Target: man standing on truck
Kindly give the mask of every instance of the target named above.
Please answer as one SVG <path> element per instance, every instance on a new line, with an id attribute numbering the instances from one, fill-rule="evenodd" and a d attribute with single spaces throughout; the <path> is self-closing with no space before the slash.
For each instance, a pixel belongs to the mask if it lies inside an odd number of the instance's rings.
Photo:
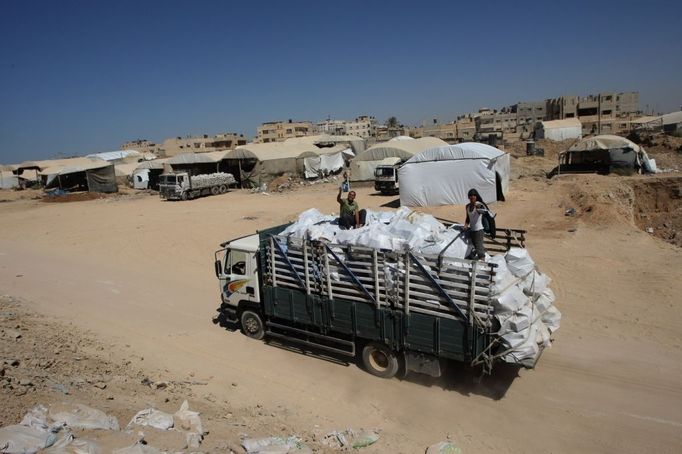
<path id="1" fill-rule="evenodd" d="M 343 229 L 347 229 L 360 227 L 364 225 L 366 216 L 366 210 L 360 210 L 357 201 L 355 200 L 356 196 L 355 191 L 350 191 L 346 200 L 342 198 L 343 185 L 339 187 L 339 191 L 337 195 L 337 201 L 340 205 L 340 209 L 339 226 Z"/>
<path id="2" fill-rule="evenodd" d="M 482 200 L 480 195 L 476 189 L 471 189 L 467 192 L 470 203 L 466 205 L 466 218 L 464 226 L 465 230 L 469 228 L 469 234 L 474 246 L 474 250 L 472 254 L 472 259 L 484 260 L 486 252 L 483 242 L 484 236 L 484 231 L 483 218 L 488 209 L 487 205 Z"/>

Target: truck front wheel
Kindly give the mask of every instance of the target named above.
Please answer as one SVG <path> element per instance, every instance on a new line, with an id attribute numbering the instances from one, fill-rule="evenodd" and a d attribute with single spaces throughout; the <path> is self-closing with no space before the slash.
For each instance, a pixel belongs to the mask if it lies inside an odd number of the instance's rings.
<path id="1" fill-rule="evenodd" d="M 383 378 L 391 378 L 395 376 L 399 368 L 399 364 L 397 356 L 393 351 L 383 344 L 372 342 L 364 346 L 362 353 L 362 361 L 364 368 L 371 374 Z"/>
<path id="2" fill-rule="evenodd" d="M 263 339 L 265 333 L 264 326 L 263 322 L 261 318 L 257 313 L 250 310 L 246 310 L 241 313 L 240 320 L 242 332 L 247 336 L 254 339 L 258 340 Z"/>
<path id="3" fill-rule="evenodd" d="M 189 196 L 188 198 L 188 194 L 186 191 L 182 192 L 180 199 L 184 201 L 188 200 Z"/>

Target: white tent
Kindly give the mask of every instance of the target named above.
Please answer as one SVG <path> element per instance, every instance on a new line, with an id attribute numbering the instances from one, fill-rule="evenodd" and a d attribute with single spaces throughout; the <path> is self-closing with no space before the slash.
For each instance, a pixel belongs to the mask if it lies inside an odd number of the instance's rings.
<path id="1" fill-rule="evenodd" d="M 346 160 L 352 158 L 354 154 L 351 148 L 347 148 L 342 146 L 336 146 L 319 150 L 319 152 L 305 152 L 301 155 L 299 155 L 299 159 L 303 159 L 304 178 L 315 178 L 328 175 L 337 172 L 343 168 Z"/>
<path id="2" fill-rule="evenodd" d="M 98 158 L 106 161 L 113 162 L 124 162 L 137 161 L 138 159 L 142 159 L 142 155 L 139 151 L 135 150 L 120 150 L 116 151 L 104 152 L 89 154 L 84 157 L 89 158 Z"/>
<path id="3" fill-rule="evenodd" d="M 546 139 L 554 141 L 561 141 L 569 139 L 578 139 L 582 138 L 582 123 L 576 118 L 568 118 L 568 119 L 538 122 L 535 129 L 535 139 Z"/>
<path id="4" fill-rule="evenodd" d="M 0 170 L 0 189 L 10 189 L 19 185 L 18 177 L 11 171 Z"/>
<path id="5" fill-rule="evenodd" d="M 503 200 L 508 187 L 510 171 L 510 159 L 508 154 L 489 145 L 471 142 L 429 149 L 416 155 L 403 164 L 399 170 L 400 192 L 401 206 L 432 206 L 468 203 L 467 192 L 472 188 L 476 189 L 486 203 Z"/>
<path id="6" fill-rule="evenodd" d="M 351 162 L 351 181 L 370 181 L 375 179 L 374 173 L 377 166 L 383 164 L 386 158 L 400 158 L 400 161 L 406 161 L 416 154 L 428 149 L 448 145 L 443 140 L 433 137 L 426 137 L 412 140 L 391 140 L 377 144 L 358 154 Z"/>

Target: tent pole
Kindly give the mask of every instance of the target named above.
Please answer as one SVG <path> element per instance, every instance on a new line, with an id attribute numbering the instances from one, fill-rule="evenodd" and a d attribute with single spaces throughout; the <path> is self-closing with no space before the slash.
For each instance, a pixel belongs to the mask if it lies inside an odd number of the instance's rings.
<path id="1" fill-rule="evenodd" d="M 238 159 L 239 178 L 240 184 L 240 188 L 243 189 L 242 168 L 241 170 L 241 161 L 242 160 Z"/>

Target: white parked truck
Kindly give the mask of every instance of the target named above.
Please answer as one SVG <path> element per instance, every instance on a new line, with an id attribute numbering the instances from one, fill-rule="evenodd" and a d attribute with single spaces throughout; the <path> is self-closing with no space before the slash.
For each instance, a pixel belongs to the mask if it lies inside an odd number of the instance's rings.
<path id="1" fill-rule="evenodd" d="M 173 172 L 160 175 L 159 192 L 161 199 L 174 200 L 186 200 L 195 198 L 204 195 L 215 195 L 227 192 L 228 188 L 236 184 L 236 180 L 232 174 L 219 172 L 210 174 L 191 175 L 187 172 Z"/>
<path id="2" fill-rule="evenodd" d="M 380 192 L 383 194 L 396 194 L 399 192 L 398 171 L 400 164 L 393 165 L 380 165 L 375 168 L 375 190 Z"/>

